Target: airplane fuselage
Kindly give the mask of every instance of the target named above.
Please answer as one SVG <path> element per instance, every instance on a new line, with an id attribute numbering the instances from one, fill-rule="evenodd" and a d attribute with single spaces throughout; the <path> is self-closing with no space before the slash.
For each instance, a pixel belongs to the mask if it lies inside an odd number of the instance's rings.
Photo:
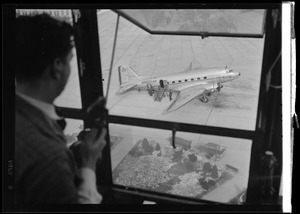
<path id="1" fill-rule="evenodd" d="M 137 74 L 133 69 L 128 66 L 118 66 L 120 87 L 116 94 L 120 95 L 132 90 L 142 91 L 143 90 L 148 91 L 148 94 L 153 97 L 154 101 L 161 101 L 164 97 L 168 96 L 170 100 L 173 100 L 166 110 L 169 111 L 173 111 L 178 109 L 192 100 L 196 98 L 205 103 L 209 102 L 207 97 L 210 97 L 212 93 L 221 91 L 222 83 L 230 81 L 240 76 L 240 72 L 235 72 L 225 67 L 217 67 L 202 69 L 204 68 L 193 69 L 189 69 L 189 71 L 172 74 L 156 77 L 143 77 Z M 129 74 L 136 77 L 130 81 L 129 79 Z M 176 94 L 175 100 L 171 97 L 174 93 Z"/>
<path id="2" fill-rule="evenodd" d="M 135 81 L 136 87 L 133 89 L 142 90 L 149 90 L 150 86 L 153 90 L 159 87 L 165 87 L 169 90 L 176 89 L 179 85 L 181 86 L 188 85 L 192 83 L 201 81 L 206 83 L 210 83 L 214 85 L 230 81 L 240 76 L 240 72 L 234 72 L 228 69 L 215 67 L 216 68 L 200 69 L 194 70 L 192 71 L 173 74 L 157 77 L 149 77 L 140 79 L 137 81 Z"/>

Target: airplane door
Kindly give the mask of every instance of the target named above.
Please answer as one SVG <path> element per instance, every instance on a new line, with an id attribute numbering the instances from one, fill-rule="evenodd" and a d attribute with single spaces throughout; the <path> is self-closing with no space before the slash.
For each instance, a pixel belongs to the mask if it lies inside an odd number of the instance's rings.
<path id="1" fill-rule="evenodd" d="M 166 80 L 163 81 L 164 85 L 164 88 L 167 89 L 168 89 L 168 85 Z"/>
<path id="2" fill-rule="evenodd" d="M 162 80 L 159 81 L 160 87 L 164 88 L 164 81 Z"/>

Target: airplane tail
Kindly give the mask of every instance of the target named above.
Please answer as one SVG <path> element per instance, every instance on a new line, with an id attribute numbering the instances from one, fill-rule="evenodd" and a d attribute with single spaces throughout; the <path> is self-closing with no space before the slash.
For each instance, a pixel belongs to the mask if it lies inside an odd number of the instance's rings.
<path id="1" fill-rule="evenodd" d="M 135 72 L 130 66 L 124 66 L 122 65 L 118 67 L 119 75 L 119 82 L 121 86 L 134 79 L 139 78 L 140 78 L 140 75 Z"/>

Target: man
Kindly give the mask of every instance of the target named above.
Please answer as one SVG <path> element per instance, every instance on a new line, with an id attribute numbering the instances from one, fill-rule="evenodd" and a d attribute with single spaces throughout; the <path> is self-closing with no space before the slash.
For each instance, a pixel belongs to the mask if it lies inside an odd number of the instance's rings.
<path id="1" fill-rule="evenodd" d="M 98 136 L 98 130 L 94 129 L 82 140 L 80 153 L 81 166 L 77 167 L 73 152 L 66 147 L 66 140 L 62 129 L 57 121 L 61 119 L 57 114 L 53 102 L 63 91 L 70 73 L 70 62 L 73 56 L 72 50 L 74 46 L 72 25 L 59 21 L 45 14 L 40 15 L 18 17 L 16 21 L 16 66 L 15 75 L 16 79 L 15 120 L 15 164 L 16 204 L 67 203 L 100 203 L 103 197 L 97 192 L 95 172 L 96 162 L 101 156 L 102 150 L 106 143 L 105 139 L 106 129 L 103 129 Z"/>

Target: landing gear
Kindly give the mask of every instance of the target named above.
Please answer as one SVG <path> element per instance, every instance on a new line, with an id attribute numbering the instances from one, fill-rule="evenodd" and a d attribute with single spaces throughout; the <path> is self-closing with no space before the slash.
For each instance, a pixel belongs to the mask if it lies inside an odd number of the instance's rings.
<path id="1" fill-rule="evenodd" d="M 201 102 L 206 103 L 208 102 L 208 100 L 205 96 L 205 95 L 201 96 L 200 95 L 199 99 Z"/>
<path id="2" fill-rule="evenodd" d="M 202 95 L 198 97 L 199 100 L 204 103 L 207 103 L 208 101 L 207 97 L 210 97 L 213 93 L 218 92 L 222 89 L 220 88 L 223 88 L 223 84 L 222 86 L 219 82 L 218 85 L 215 89 L 215 85 L 213 88 L 205 90 L 204 91 Z"/>
<path id="3" fill-rule="evenodd" d="M 170 102 L 172 99 L 172 92 L 170 90 L 169 94 Z"/>

